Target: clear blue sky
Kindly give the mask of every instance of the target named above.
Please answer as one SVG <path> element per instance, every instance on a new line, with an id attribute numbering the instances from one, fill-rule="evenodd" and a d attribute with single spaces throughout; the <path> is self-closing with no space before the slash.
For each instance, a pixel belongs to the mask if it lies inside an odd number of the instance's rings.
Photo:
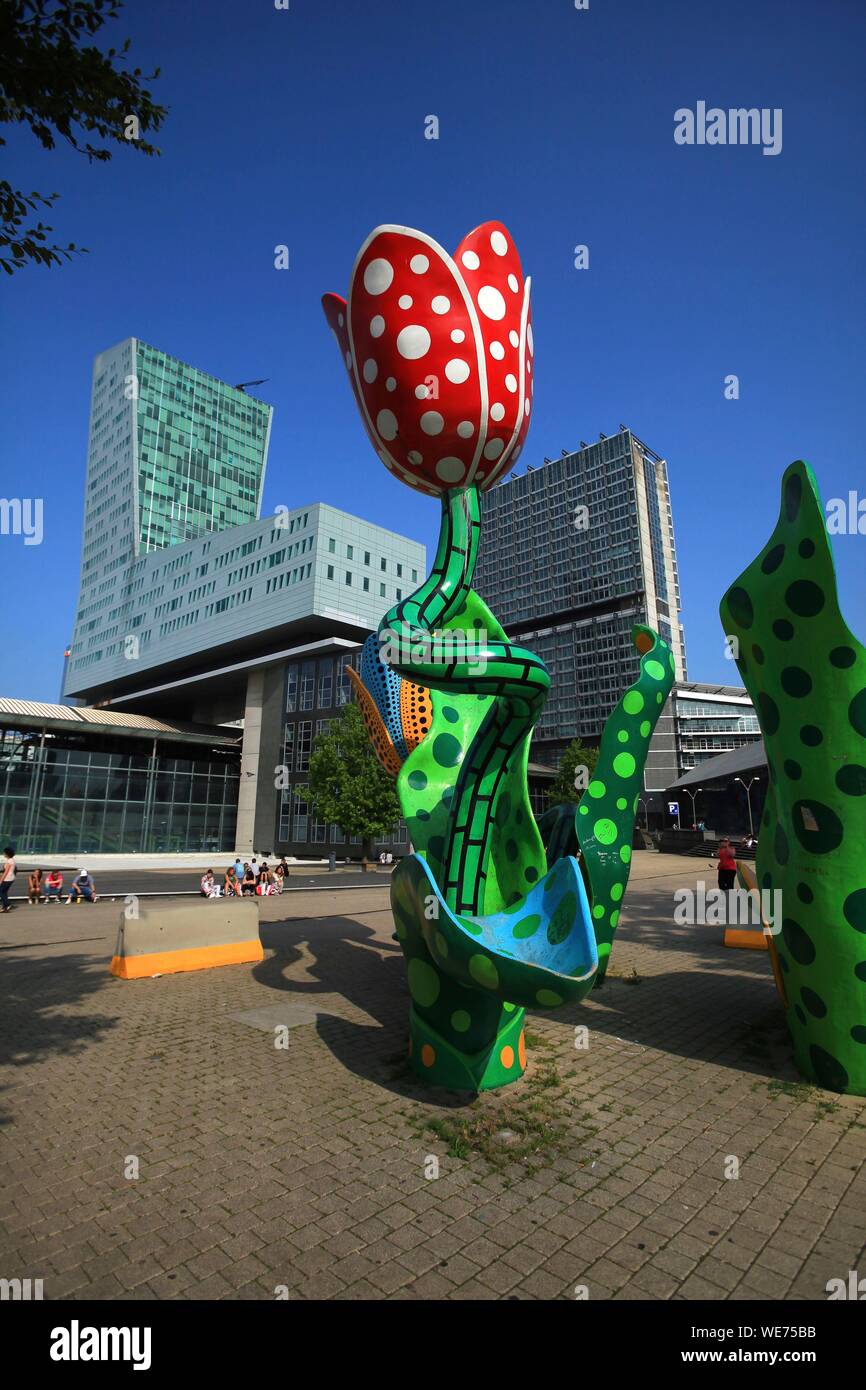
<path id="1" fill-rule="evenodd" d="M 813 463 L 825 498 L 866 491 L 863 443 L 865 9 L 861 0 L 593 0 L 583 13 L 566 0 L 292 0 L 288 13 L 263 0 L 131 0 L 111 36 L 130 36 L 138 64 L 163 68 L 153 94 L 171 109 L 152 161 L 119 148 L 110 164 L 93 164 L 66 149 L 44 154 L 30 137 L 15 131 L 4 166 L 18 185 L 63 195 L 51 218 L 59 239 L 87 245 L 91 254 L 61 268 L 25 270 L 2 283 L 3 495 L 44 497 L 46 538 L 38 547 L 0 536 L 0 587 L 7 616 L 0 694 L 56 700 L 76 601 L 92 358 L 101 350 L 133 334 L 231 382 L 269 376 L 261 394 L 275 409 L 264 507 L 326 500 L 432 544 L 439 509 L 386 474 L 367 443 L 318 300 L 325 290 L 343 293 L 363 236 L 381 221 L 420 227 L 451 249 L 473 225 L 495 216 L 510 228 L 533 280 L 538 372 L 533 423 L 520 467 L 626 423 L 669 461 L 690 674 L 694 679 L 731 681 L 717 610 L 722 590 L 764 543 L 776 520 L 780 473 L 797 456 Z M 674 110 L 707 105 L 783 108 L 783 152 L 768 158 L 756 147 L 680 147 L 673 142 Z M 866 637 L 866 535 L 834 542 L 848 624 Z M 277 243 L 290 247 L 291 270 L 272 268 Z M 590 247 L 590 270 L 573 269 L 573 247 Z M 724 377 L 740 376 L 740 400 L 724 400 Z M 440 117 L 440 141 L 423 139 L 428 114 Z"/>

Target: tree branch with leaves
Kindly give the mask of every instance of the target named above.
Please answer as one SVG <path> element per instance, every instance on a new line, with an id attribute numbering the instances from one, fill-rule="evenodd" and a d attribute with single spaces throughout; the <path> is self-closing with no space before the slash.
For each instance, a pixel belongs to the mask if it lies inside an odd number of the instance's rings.
<path id="1" fill-rule="evenodd" d="M 401 819 L 402 813 L 393 780 L 380 765 L 372 750 L 366 728 L 357 704 L 346 704 L 332 723 L 329 730 L 316 738 L 310 762 L 309 796 L 319 819 L 339 826 L 346 835 L 361 837 L 365 857 L 372 857 L 373 841 L 388 838 Z"/>
<path id="2" fill-rule="evenodd" d="M 142 135 L 159 130 L 167 113 L 144 85 L 159 77 L 159 69 L 145 76 L 140 68 L 125 70 L 131 40 L 103 51 L 90 41 L 108 20 L 117 19 L 123 7 L 118 0 L 0 0 L 0 123 L 27 126 L 45 150 L 55 149 L 60 139 L 91 161 L 110 161 L 113 152 L 106 143 L 93 143 L 92 139 L 132 147 L 150 157 L 161 151 Z M 51 266 L 87 250 L 72 243 L 62 246 L 47 242 L 53 227 L 30 220 L 42 208 L 51 208 L 60 194 L 25 193 L 0 179 L 0 264 L 9 275 L 30 263 Z"/>

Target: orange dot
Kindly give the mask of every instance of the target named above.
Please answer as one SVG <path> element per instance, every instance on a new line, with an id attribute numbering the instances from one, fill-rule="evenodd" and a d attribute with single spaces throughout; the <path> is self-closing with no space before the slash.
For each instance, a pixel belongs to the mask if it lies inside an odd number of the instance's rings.
<path id="1" fill-rule="evenodd" d="M 436 1053 L 432 1046 L 428 1044 L 424 1044 L 421 1053 L 421 1059 L 424 1066 L 431 1067 L 434 1063 L 436 1059 Z"/>
<path id="2" fill-rule="evenodd" d="M 522 1068 L 525 1068 L 526 1060 L 525 1033 L 522 1031 L 519 1038 L 518 1053 L 519 1061 Z"/>
<path id="3" fill-rule="evenodd" d="M 635 640 L 635 645 L 638 652 L 643 654 L 651 650 L 654 644 L 652 638 L 647 634 L 640 633 Z"/>
<path id="4" fill-rule="evenodd" d="M 514 1049 L 510 1046 L 505 1046 L 501 1049 L 500 1060 L 505 1069 L 510 1069 L 514 1063 Z"/>

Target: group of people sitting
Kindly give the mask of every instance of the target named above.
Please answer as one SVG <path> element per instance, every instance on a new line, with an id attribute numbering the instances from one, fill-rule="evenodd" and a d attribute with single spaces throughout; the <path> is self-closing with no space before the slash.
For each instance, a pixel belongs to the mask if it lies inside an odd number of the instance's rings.
<path id="1" fill-rule="evenodd" d="M 37 905 L 43 901 L 47 903 L 64 901 L 63 893 L 64 877 L 60 870 L 49 870 L 44 875 L 41 867 L 30 871 L 28 878 L 28 905 Z M 84 901 L 96 903 L 97 897 L 94 879 L 83 866 L 78 874 L 73 878 L 65 901 L 67 905 Z"/>
<path id="2" fill-rule="evenodd" d="M 222 884 L 217 880 L 212 869 L 207 870 L 200 882 L 200 893 L 204 897 L 259 895 L 264 896 L 282 893 L 285 879 L 289 877 L 289 867 L 284 858 L 272 868 L 265 860 L 260 866 L 255 857 L 250 862 L 239 859 L 226 869 Z"/>

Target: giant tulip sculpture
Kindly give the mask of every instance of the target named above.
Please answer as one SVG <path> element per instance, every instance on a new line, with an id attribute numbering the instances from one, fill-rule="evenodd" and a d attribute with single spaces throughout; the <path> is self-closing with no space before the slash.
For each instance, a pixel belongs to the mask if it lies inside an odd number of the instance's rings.
<path id="1" fill-rule="evenodd" d="M 382 226 L 368 237 L 355 263 L 347 300 L 328 294 L 323 301 L 369 437 L 386 468 L 411 487 L 442 498 L 440 538 L 432 571 L 417 591 L 391 609 L 364 648 L 357 693 L 375 751 L 394 776 L 415 851 L 393 872 L 391 893 L 395 929 L 407 961 L 410 996 L 410 1053 L 415 1070 L 430 1083 L 477 1091 L 515 1081 L 525 1068 L 524 1007 L 552 1008 L 584 998 L 606 965 L 629 872 L 635 812 L 649 739 L 673 680 L 673 655 L 654 631 L 634 629 L 641 674 L 608 719 L 595 775 L 578 807 L 559 810 L 547 853 L 530 807 L 526 776 L 529 740 L 550 686 L 547 671 L 535 654 L 512 643 L 472 586 L 480 535 L 482 494 L 515 464 L 529 428 L 535 365 L 529 290 L 514 243 L 504 225 L 489 221 L 466 236 L 453 258 L 422 231 Z"/>

